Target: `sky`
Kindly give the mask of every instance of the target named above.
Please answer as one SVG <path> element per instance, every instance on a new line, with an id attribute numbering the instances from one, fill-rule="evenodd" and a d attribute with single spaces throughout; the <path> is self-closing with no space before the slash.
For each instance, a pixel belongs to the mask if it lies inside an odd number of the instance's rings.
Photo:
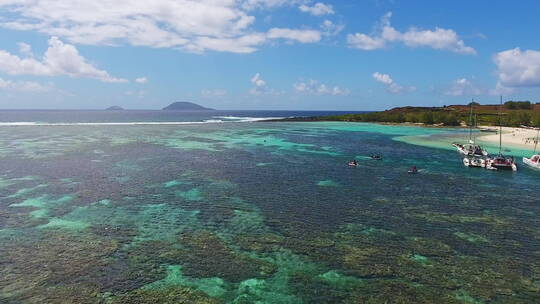
<path id="1" fill-rule="evenodd" d="M 159 109 L 175 101 L 189 101 L 217 109 L 292 110 L 381 110 L 405 105 L 434 106 L 466 103 L 473 99 L 484 104 L 497 103 L 501 94 L 505 100 L 528 100 L 540 103 L 540 4 L 538 0 L 507 1 L 503 0 L 452 1 L 396 0 L 143 0 L 0 0 L 0 109 L 101 109 L 114 105 L 130 109 Z"/>

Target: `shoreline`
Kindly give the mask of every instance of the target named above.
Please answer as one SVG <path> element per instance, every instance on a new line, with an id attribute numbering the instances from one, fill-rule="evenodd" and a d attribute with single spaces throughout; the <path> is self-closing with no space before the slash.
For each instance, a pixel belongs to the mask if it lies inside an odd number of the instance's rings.
<path id="1" fill-rule="evenodd" d="M 503 149 L 505 146 L 525 150 L 534 151 L 535 143 L 537 137 L 538 129 L 521 127 L 502 127 L 502 139 Z M 469 128 L 464 125 L 458 126 L 430 125 L 419 123 L 414 123 L 406 122 L 402 123 L 386 122 L 369 122 L 351 121 L 329 120 L 323 120 L 317 117 L 295 117 L 283 119 L 260 121 L 263 122 L 320 122 L 367 123 L 391 126 L 406 126 L 428 128 L 453 129 L 457 129 L 464 130 Z M 480 125 L 475 129 L 478 135 L 477 134 L 476 140 L 490 145 L 497 146 L 499 145 L 499 126 Z M 540 149 L 540 141 L 538 144 L 537 150 Z"/>
<path id="2" fill-rule="evenodd" d="M 502 127 L 502 142 L 504 147 L 506 145 L 521 148 L 519 149 L 534 150 L 535 144 L 537 138 L 538 130 L 526 128 L 516 127 Z M 498 145 L 500 137 L 499 138 L 498 127 L 488 126 L 479 126 L 479 130 L 492 130 L 496 132 L 488 134 L 482 135 L 477 137 L 478 140 L 489 143 Z"/>

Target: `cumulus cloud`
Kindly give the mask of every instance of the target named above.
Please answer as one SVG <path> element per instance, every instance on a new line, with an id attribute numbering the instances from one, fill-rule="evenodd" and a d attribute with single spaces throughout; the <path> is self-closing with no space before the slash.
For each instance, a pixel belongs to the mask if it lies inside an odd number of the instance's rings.
<path id="1" fill-rule="evenodd" d="M 497 72 L 498 82 L 497 86 L 501 89 L 504 87 L 510 88 L 521 87 L 540 87 L 540 51 L 532 50 L 527 50 L 523 51 L 519 48 L 515 48 L 497 53 L 493 58 L 494 61 L 497 67 Z"/>
<path id="2" fill-rule="evenodd" d="M 259 46 L 273 39 L 284 39 L 304 43 L 318 42 L 316 30 L 273 29 L 268 32 L 258 32 L 253 29 L 255 17 L 250 15 L 250 10 L 258 8 L 262 9 L 294 4 L 298 1 L 282 0 L 195 0 L 168 0 L 134 1 L 96 0 L 92 1 L 80 0 L 67 1 L 47 0 L 10 0 L 0 2 L 0 9 L 10 12 L 0 20 L 0 27 L 21 30 L 32 30 L 63 38 L 73 43 L 93 45 L 110 45 L 125 44 L 158 48 L 173 48 L 198 53 L 208 50 L 241 53 L 250 53 L 256 51 Z"/>
<path id="3" fill-rule="evenodd" d="M 472 47 L 466 46 L 463 40 L 461 40 L 455 31 L 450 29 L 445 29 L 437 27 L 433 30 L 423 30 L 413 27 L 405 32 L 401 32 L 394 28 L 390 23 L 391 13 L 388 13 L 382 17 L 375 33 L 371 35 L 362 33 L 348 34 L 347 40 L 350 47 L 365 50 L 371 50 L 380 49 L 386 47 L 388 43 L 395 42 L 400 42 L 409 47 L 428 47 L 440 50 L 446 50 L 461 54 L 476 54 L 476 52 Z"/>
<path id="4" fill-rule="evenodd" d="M 390 85 L 394 82 L 393 81 L 389 74 L 384 74 L 377 72 L 376 72 L 372 75 L 375 80 L 382 83 L 386 85 Z"/>
<path id="5" fill-rule="evenodd" d="M 135 82 L 140 84 L 144 84 L 148 83 L 148 79 L 145 77 L 139 77 L 141 78 L 137 78 L 136 77 Z"/>
<path id="6" fill-rule="evenodd" d="M 77 78 L 90 78 L 112 83 L 127 82 L 126 79 L 112 77 L 107 71 L 101 70 L 88 63 L 85 58 L 81 56 L 75 46 L 69 44 L 65 44 L 56 37 L 51 37 L 48 42 L 49 46 L 44 55 L 42 60 L 37 60 L 31 57 L 22 58 L 0 49 L 0 70 L 9 74 L 16 75 L 56 76 L 61 75 Z"/>
<path id="7" fill-rule="evenodd" d="M 243 8 L 247 10 L 259 9 L 272 8 L 288 5 L 296 4 L 296 3 L 301 0 L 247 0 L 243 1 L 240 1 Z"/>
<path id="8" fill-rule="evenodd" d="M 296 30 L 284 28 L 273 28 L 268 31 L 267 37 L 271 39 L 284 39 L 292 41 L 297 41 L 303 43 L 310 43 L 317 42 L 321 40 L 321 32 L 314 30 Z"/>
<path id="9" fill-rule="evenodd" d="M 23 55 L 27 56 L 28 57 L 32 57 L 33 55 L 31 47 L 29 44 L 22 42 L 20 42 L 17 44 L 19 48 L 19 52 Z"/>
<path id="10" fill-rule="evenodd" d="M 394 82 L 394 81 L 389 74 L 385 74 L 377 72 L 376 72 L 372 74 L 372 76 L 376 81 L 381 83 L 384 84 L 388 92 L 395 94 L 405 93 L 409 92 L 413 92 L 416 91 L 416 87 L 412 86 L 402 86 Z"/>
<path id="11" fill-rule="evenodd" d="M 30 92 L 37 93 L 51 91 L 52 87 L 48 85 L 43 85 L 39 83 L 31 81 L 17 81 L 5 80 L 0 77 L 0 90 L 7 90 L 25 92 Z"/>
<path id="12" fill-rule="evenodd" d="M 266 92 L 267 92 L 266 82 L 262 79 L 259 73 L 256 73 L 250 80 L 250 81 L 254 86 L 250 91 L 251 94 L 254 95 L 260 95 L 265 93 Z"/>
<path id="13" fill-rule="evenodd" d="M 339 34 L 345 27 L 345 26 L 341 24 L 337 24 L 329 20 L 324 20 L 320 26 L 323 35 L 328 36 L 333 36 Z"/>
<path id="14" fill-rule="evenodd" d="M 445 95 L 454 96 L 465 96 L 482 95 L 484 92 L 484 90 L 473 83 L 469 80 L 465 78 L 461 78 L 454 81 L 450 87 L 444 92 Z"/>
<path id="15" fill-rule="evenodd" d="M 350 94 L 350 90 L 343 88 L 338 87 L 340 86 L 329 86 L 312 79 L 311 80 L 299 82 L 294 84 L 293 87 L 295 91 L 302 94 L 313 95 L 325 95 L 342 96 L 346 96 Z"/>
<path id="16" fill-rule="evenodd" d="M 304 4 L 300 6 L 299 7 L 300 11 L 305 12 L 311 14 L 315 16 L 321 16 L 323 15 L 334 14 L 334 11 L 332 5 L 328 5 L 320 2 L 317 3 L 311 6 Z"/>

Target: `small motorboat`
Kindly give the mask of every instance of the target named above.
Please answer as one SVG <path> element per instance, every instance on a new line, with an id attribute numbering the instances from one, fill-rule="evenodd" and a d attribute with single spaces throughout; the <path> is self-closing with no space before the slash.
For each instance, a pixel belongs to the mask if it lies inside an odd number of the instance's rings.
<path id="1" fill-rule="evenodd" d="M 534 155 L 529 158 L 523 157 L 523 163 L 524 163 L 529 166 L 536 169 L 540 169 L 540 155 L 536 154 L 537 155 Z"/>
<path id="2" fill-rule="evenodd" d="M 418 170 L 416 166 L 411 167 L 408 171 L 408 174 L 417 174 L 418 172 Z"/>
<path id="3" fill-rule="evenodd" d="M 540 128 L 539 128 L 537 133 L 537 137 L 536 137 L 534 150 L 533 155 L 529 158 L 523 157 L 523 163 L 524 163 L 529 166 L 536 169 L 540 169 L 540 154 L 536 154 L 537 148 L 538 143 L 540 138 Z"/>
<path id="4" fill-rule="evenodd" d="M 472 157 L 465 157 L 463 160 L 464 165 L 468 167 L 485 168 L 486 166 L 486 160 L 482 158 Z"/>
<path id="5" fill-rule="evenodd" d="M 380 155 L 372 155 L 369 157 L 373 160 L 381 160 L 384 158 Z"/>
<path id="6" fill-rule="evenodd" d="M 354 160 L 348 162 L 348 166 L 352 167 L 356 167 L 360 165 L 359 164 L 358 161 Z"/>

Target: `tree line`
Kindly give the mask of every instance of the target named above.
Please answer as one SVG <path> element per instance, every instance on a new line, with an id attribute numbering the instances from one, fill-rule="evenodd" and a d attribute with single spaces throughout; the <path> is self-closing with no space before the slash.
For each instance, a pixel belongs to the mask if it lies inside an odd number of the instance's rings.
<path id="1" fill-rule="evenodd" d="M 388 111 L 380 112 L 375 112 L 360 114 L 350 114 L 322 117 L 318 120 L 329 120 L 342 121 L 363 122 L 414 123 L 420 123 L 428 125 L 458 126 L 464 123 L 469 125 L 470 116 L 466 113 L 460 114 L 454 112 L 444 111 L 437 111 L 428 110 L 422 111 L 405 113 Z M 473 124 L 478 125 L 500 125 L 510 127 L 530 126 L 531 127 L 540 127 L 540 111 L 515 110 L 508 113 L 503 113 L 500 117 L 497 113 L 481 114 L 475 115 Z"/>

